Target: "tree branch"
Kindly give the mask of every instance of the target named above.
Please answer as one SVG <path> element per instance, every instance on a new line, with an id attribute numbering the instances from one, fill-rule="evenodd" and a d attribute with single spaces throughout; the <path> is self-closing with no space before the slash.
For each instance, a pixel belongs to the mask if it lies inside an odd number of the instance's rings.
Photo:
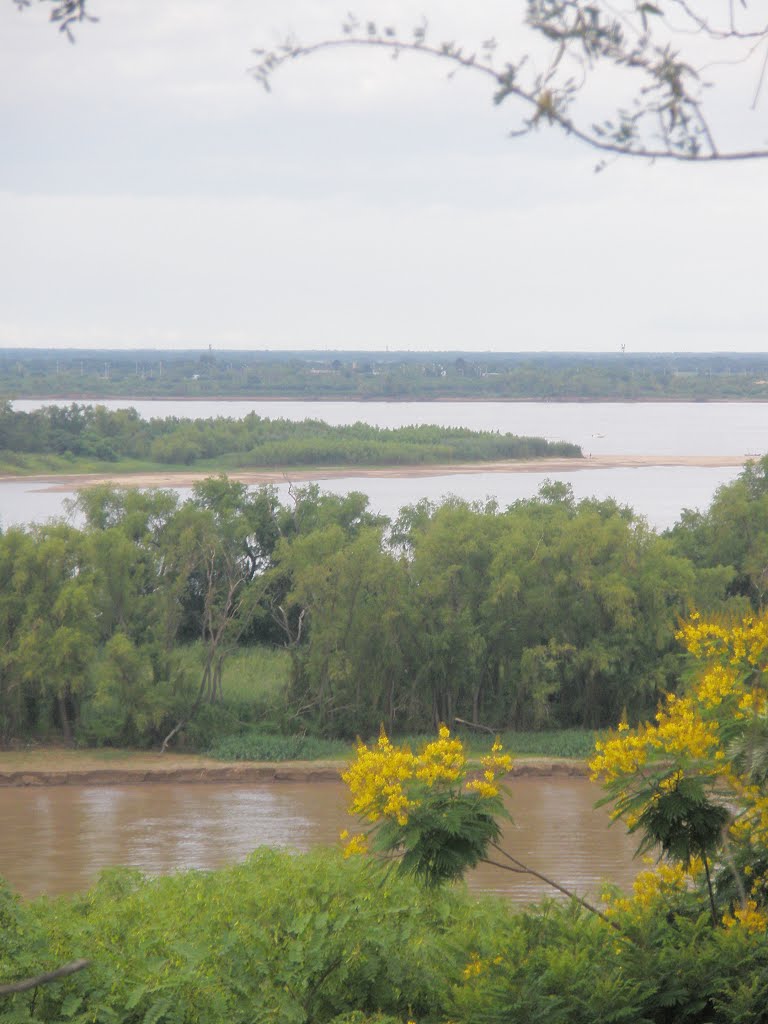
<path id="1" fill-rule="evenodd" d="M 0 985 L 0 995 L 7 995 L 19 993 L 56 981 L 86 968 L 90 965 L 91 960 L 81 959 L 66 964 L 52 971 L 43 973 L 39 975 L 8 984 Z"/>
<path id="2" fill-rule="evenodd" d="M 259 62 L 248 71 L 269 92 L 273 74 L 285 63 L 328 50 L 344 48 L 371 48 L 389 51 L 394 58 L 407 51 L 450 63 L 455 70 L 465 69 L 485 77 L 495 85 L 494 101 L 497 105 L 512 96 L 531 112 L 510 136 L 526 135 L 544 124 L 557 127 L 598 152 L 635 158 L 695 163 L 738 162 L 768 158 L 768 148 L 721 151 L 702 109 L 703 87 L 697 71 L 667 44 L 656 44 L 647 25 L 630 33 L 621 19 L 606 17 L 597 5 L 583 6 L 579 0 L 529 0 L 528 27 L 546 38 L 556 49 L 546 72 L 522 81 L 521 74 L 527 58 L 499 67 L 494 66 L 495 40 L 482 44 L 480 57 L 451 42 L 429 43 L 426 25 L 418 26 L 407 39 L 389 27 L 379 30 L 373 22 L 362 24 L 351 17 L 343 27 L 345 35 L 303 45 L 288 39 L 276 50 L 254 49 Z M 574 99 L 586 81 L 586 72 L 601 60 L 644 77 L 631 110 L 618 109 L 608 120 L 590 125 L 576 123 L 569 111 Z M 561 65 L 566 55 L 583 70 L 582 81 L 574 80 Z M 768 39 L 768 26 L 753 33 L 729 32 L 730 37 Z M 715 33 L 706 22 L 695 26 L 696 32 L 709 36 Z M 647 24 L 647 5 L 641 5 L 636 13 Z M 652 135 L 661 141 L 661 145 L 651 142 Z"/>

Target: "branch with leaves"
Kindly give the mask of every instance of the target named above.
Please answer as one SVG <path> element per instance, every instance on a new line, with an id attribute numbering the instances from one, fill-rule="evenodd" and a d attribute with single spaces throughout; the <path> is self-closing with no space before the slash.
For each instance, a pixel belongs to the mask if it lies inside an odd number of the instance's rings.
<path id="1" fill-rule="evenodd" d="M 87 0 L 39 0 L 50 5 L 49 21 L 58 26 L 59 31 L 66 35 L 70 42 L 75 42 L 73 27 L 77 24 L 85 21 L 92 22 L 97 22 L 98 18 L 90 14 L 87 9 Z M 33 0 L 12 0 L 20 11 L 31 6 Z"/>
<path id="2" fill-rule="evenodd" d="M 543 126 L 555 126 L 604 155 L 690 162 L 741 161 L 768 158 L 768 145 L 739 149 L 719 146 L 707 110 L 710 83 L 705 73 L 719 63 L 755 63 L 757 80 L 753 107 L 762 90 L 768 58 L 768 22 L 762 23 L 757 13 L 750 21 L 746 3 L 738 15 L 730 3 L 722 20 L 698 12 L 695 3 L 677 0 L 654 3 L 636 0 L 618 6 L 594 0 L 528 0 L 525 23 L 533 35 L 531 51 L 514 60 L 498 61 L 498 43 L 493 37 L 471 49 L 452 41 L 433 40 L 426 19 L 404 34 L 394 26 L 348 16 L 340 35 L 304 45 L 291 38 L 275 49 L 255 49 L 258 62 L 250 69 L 253 77 L 269 91 L 274 73 L 287 63 L 326 50 L 357 48 L 385 49 L 394 59 L 406 52 L 437 59 L 451 66 L 450 74 L 465 70 L 487 78 L 493 89 L 493 100 L 497 105 L 510 99 L 518 101 L 521 117 L 509 134 L 514 137 L 527 135 Z M 606 114 L 595 119 L 587 86 L 601 73 L 603 89 L 612 95 L 626 91 L 627 100 L 616 103 Z M 727 51 L 720 60 L 705 59 L 715 45 Z M 545 45 L 543 65 L 539 66 L 542 39 Z"/>

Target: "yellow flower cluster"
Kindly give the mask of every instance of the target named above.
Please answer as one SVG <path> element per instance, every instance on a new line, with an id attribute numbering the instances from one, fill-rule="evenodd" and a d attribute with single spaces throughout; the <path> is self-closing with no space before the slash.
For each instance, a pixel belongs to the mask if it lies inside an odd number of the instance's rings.
<path id="1" fill-rule="evenodd" d="M 621 732 L 605 742 L 597 741 L 595 745 L 596 755 L 589 763 L 592 781 L 601 778 L 609 782 L 625 776 L 634 775 L 647 760 L 648 752 L 648 745 L 645 738 L 646 727 L 640 727 L 636 732 Z"/>
<path id="2" fill-rule="evenodd" d="M 738 677 L 732 668 L 714 664 L 706 671 L 697 685 L 695 691 L 697 697 L 706 709 L 716 708 L 741 689 Z"/>
<path id="3" fill-rule="evenodd" d="M 348 858 L 352 856 L 364 854 L 368 852 L 368 844 L 367 837 L 361 833 L 350 835 L 349 831 L 345 829 L 340 834 L 339 838 L 346 843 L 344 851 L 344 859 Z"/>
<path id="4" fill-rule="evenodd" d="M 469 781 L 466 785 L 466 789 L 471 792 L 475 792 L 483 798 L 489 798 L 497 796 L 499 792 L 496 782 L 497 776 L 508 774 L 512 767 L 512 758 L 507 754 L 502 753 L 503 749 L 498 736 L 491 749 L 491 753 L 481 758 L 481 763 L 484 769 L 483 778 Z"/>
<path id="5" fill-rule="evenodd" d="M 437 740 L 427 743 L 415 756 L 409 748 L 393 746 L 383 729 L 376 744 L 370 747 L 359 741 L 356 750 L 356 758 L 342 776 L 352 795 L 350 814 L 359 816 L 372 824 L 384 819 L 395 820 L 399 826 L 407 825 L 409 813 L 419 804 L 418 792 L 413 786 L 435 786 L 461 784 L 466 776 L 467 762 L 464 746 L 459 739 L 451 737 L 449 728 L 441 725 Z M 511 758 L 502 752 L 502 746 L 497 738 L 488 756 L 482 758 L 484 778 L 467 782 L 465 789 L 484 798 L 498 796 L 497 776 L 511 770 Z M 349 838 L 346 855 L 365 850 L 363 835 Z"/>
<path id="6" fill-rule="evenodd" d="M 667 694 L 667 708 L 656 715 L 657 725 L 656 729 L 647 731 L 652 746 L 665 755 L 686 755 L 695 759 L 703 759 L 713 754 L 718 746 L 717 725 L 715 721 L 705 722 L 695 705 L 693 699 L 688 697 L 679 698 L 672 694 Z"/>
<path id="7" fill-rule="evenodd" d="M 765 618 L 745 617 L 740 624 L 711 621 L 702 622 L 699 613 L 694 612 L 687 623 L 683 624 L 676 634 L 676 638 L 683 641 L 689 652 L 696 657 L 708 660 L 716 660 L 734 665 L 746 662 L 753 667 L 760 664 L 768 648 L 768 622 Z"/>
<path id="8" fill-rule="evenodd" d="M 764 795 L 758 786 L 745 784 L 736 776 L 732 773 L 727 778 L 742 807 L 742 811 L 731 826 L 730 831 L 732 837 L 737 841 L 743 843 L 748 843 L 756 847 L 768 847 L 768 795 Z"/>
<path id="9" fill-rule="evenodd" d="M 604 894 L 607 904 L 607 912 L 611 913 L 622 912 L 629 913 L 647 909 L 659 902 L 687 890 L 703 869 L 703 864 L 699 858 L 692 858 L 690 867 L 686 869 L 679 865 L 660 863 L 654 869 L 640 872 L 633 883 L 633 898 L 614 897 L 609 893 Z"/>
<path id="10" fill-rule="evenodd" d="M 439 782 L 454 782 L 462 777 L 466 769 L 466 759 L 462 742 L 457 739 L 451 739 L 449 729 L 443 725 L 439 729 L 438 739 L 426 745 L 415 760 L 414 777 L 425 783 L 430 787 Z"/>
<path id="11" fill-rule="evenodd" d="M 738 926 L 742 927 L 750 934 L 766 932 L 768 928 L 768 915 L 764 910 L 759 909 L 756 901 L 749 899 L 743 907 L 735 908 L 732 914 L 725 915 L 723 919 L 725 926 L 730 928 Z"/>
<path id="12" fill-rule="evenodd" d="M 407 823 L 408 811 L 414 806 L 414 802 L 408 799 L 403 785 L 413 778 L 417 760 L 408 748 L 394 747 L 382 729 L 377 745 L 371 748 L 361 742 L 357 746 L 357 757 L 342 777 L 349 787 L 353 797 L 350 813 L 360 815 L 373 823 L 382 817 L 395 818 L 401 826 Z"/>
<path id="13" fill-rule="evenodd" d="M 657 712 L 655 725 L 642 726 L 635 730 L 628 730 L 624 722 L 619 725 L 619 733 L 604 742 L 596 742 L 596 756 L 589 762 L 593 780 L 599 778 L 608 782 L 635 774 L 653 757 L 672 758 L 682 756 L 697 759 L 704 759 L 716 755 L 719 747 L 716 721 L 704 721 L 691 698 L 680 698 L 668 693 L 665 707 Z"/>

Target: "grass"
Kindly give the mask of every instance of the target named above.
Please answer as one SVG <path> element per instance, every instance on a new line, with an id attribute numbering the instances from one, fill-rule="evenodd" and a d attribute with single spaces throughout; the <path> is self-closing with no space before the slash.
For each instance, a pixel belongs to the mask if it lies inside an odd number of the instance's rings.
<path id="1" fill-rule="evenodd" d="M 354 756 L 354 744 L 348 741 L 328 740 L 302 735 L 285 736 L 255 728 L 234 736 L 227 736 L 214 743 L 208 752 L 209 756 L 226 761 L 238 760 L 261 761 L 308 760 L 324 759 L 347 760 Z M 596 735 L 592 730 L 569 729 L 560 731 L 503 733 L 501 738 L 505 751 L 512 754 L 513 758 L 560 758 L 585 760 L 593 754 Z M 461 735 L 472 761 L 487 753 L 494 738 L 475 734 Z M 390 737 L 396 745 L 408 745 L 415 751 L 435 739 L 433 734 Z M 376 742 L 375 736 L 365 741 L 370 745 Z"/>
<path id="2" fill-rule="evenodd" d="M 292 760 L 326 760 L 349 761 L 353 755 L 353 744 L 343 741 L 322 740 L 313 737 L 281 736 L 251 728 L 240 735 L 223 737 L 214 743 L 206 755 L 136 751 L 108 748 L 74 750 L 57 747 L 31 747 L 25 750 L 0 751 L 0 771 L 85 771 L 102 768 L 137 770 L 211 765 L 215 762 L 249 760 L 279 761 Z M 593 753 L 595 734 L 588 730 L 565 730 L 536 733 L 504 733 L 501 738 L 506 751 L 516 758 L 538 757 L 586 759 Z M 477 758 L 488 751 L 491 737 L 463 736 L 471 758 Z M 395 743 L 409 742 L 415 750 L 435 737 L 426 735 L 392 738 Z"/>
<path id="3" fill-rule="evenodd" d="M 505 749 L 517 756 L 555 757 L 585 759 L 592 757 L 595 751 L 595 743 L 599 736 L 596 731 L 584 729 L 564 729 L 535 732 L 505 732 L 501 738 Z"/>
<path id="4" fill-rule="evenodd" d="M 210 757 L 225 761 L 262 761 L 269 762 L 292 761 L 335 760 L 346 761 L 353 757 L 353 744 L 343 741 L 327 740 L 301 735 L 288 736 L 266 733 L 254 729 L 235 736 L 226 737 L 215 743 L 208 752 Z"/>
<path id="5" fill-rule="evenodd" d="M 274 700 L 288 685 L 291 665 L 289 652 L 281 648 L 253 645 L 238 648 L 228 655 L 224 663 L 222 679 L 222 687 L 225 704 L 242 705 L 249 702 L 263 705 Z M 194 679 L 203 670 L 204 649 L 202 643 L 194 643 L 181 648 L 182 665 Z"/>

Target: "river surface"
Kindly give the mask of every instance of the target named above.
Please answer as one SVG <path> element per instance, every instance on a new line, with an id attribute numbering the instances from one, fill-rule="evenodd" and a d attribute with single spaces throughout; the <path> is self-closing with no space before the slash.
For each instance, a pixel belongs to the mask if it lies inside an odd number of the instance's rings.
<path id="1" fill-rule="evenodd" d="M 130 865 L 155 874 L 189 868 L 208 869 L 236 862 L 260 845 L 298 850 L 337 846 L 339 831 L 356 826 L 346 813 L 347 790 L 340 782 L 314 781 L 259 784 L 145 784 L 114 786 L 64 786 L 45 788 L 0 787 L 0 875 L 27 898 L 46 893 L 53 895 L 86 889 L 105 866 Z M 606 879 L 628 888 L 640 865 L 632 857 L 636 844 L 620 824 L 610 827 L 607 812 L 593 806 L 601 791 L 586 779 L 557 776 L 549 778 L 515 778 L 510 784 L 509 808 L 516 823 L 505 828 L 503 846 L 522 861 L 582 895 L 599 897 L 600 883 Z M 468 878 L 471 889 L 503 893 L 516 902 L 528 903 L 555 892 L 534 878 L 482 866 Z"/>
<path id="2" fill-rule="evenodd" d="M 758 455 L 768 450 L 768 404 L 726 403 L 487 403 L 471 402 L 427 403 L 255 401 L 150 401 L 106 400 L 101 403 L 113 410 L 131 405 L 144 417 L 208 418 L 218 416 L 241 417 L 252 411 L 265 417 L 301 420 L 314 417 L 336 425 L 361 421 L 384 428 L 424 423 L 511 432 L 579 443 L 586 454 L 603 455 L 657 454 L 676 455 Z M 636 468 L 593 469 L 546 473 L 475 473 L 463 475 L 377 479 L 353 475 L 320 484 L 324 490 L 342 494 L 358 489 L 369 496 L 372 510 L 392 516 L 403 506 L 425 497 L 436 502 L 449 493 L 471 501 L 495 498 L 502 506 L 535 495 L 543 481 L 554 477 L 572 485 L 576 497 L 614 498 L 645 516 L 653 527 L 661 530 L 672 526 L 684 508 L 707 508 L 718 486 L 736 479 L 739 468 L 644 467 Z M 70 493 L 53 492 L 38 481 L 0 483 L 0 525 L 7 526 L 62 515 Z M 55 402 L 16 400 L 13 407 L 24 412 Z M 284 498 L 288 483 L 279 488 Z"/>

